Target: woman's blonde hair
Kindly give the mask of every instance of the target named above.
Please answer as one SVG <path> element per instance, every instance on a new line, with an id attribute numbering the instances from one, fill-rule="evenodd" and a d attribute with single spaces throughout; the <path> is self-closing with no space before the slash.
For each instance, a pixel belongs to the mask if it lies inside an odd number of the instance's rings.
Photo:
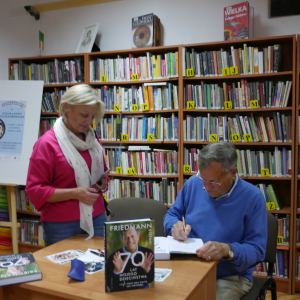
<path id="1" fill-rule="evenodd" d="M 104 103 L 100 100 L 100 98 L 97 94 L 96 90 L 90 86 L 85 84 L 79 84 L 81 85 L 76 85 L 68 89 L 62 97 L 60 103 L 60 111 L 63 118 L 64 120 L 65 116 L 65 111 L 66 113 L 64 106 L 65 103 L 72 105 L 94 105 L 98 104 L 98 107 L 97 112 L 95 118 L 96 123 L 98 123 L 103 116 L 105 112 L 105 107 Z"/>

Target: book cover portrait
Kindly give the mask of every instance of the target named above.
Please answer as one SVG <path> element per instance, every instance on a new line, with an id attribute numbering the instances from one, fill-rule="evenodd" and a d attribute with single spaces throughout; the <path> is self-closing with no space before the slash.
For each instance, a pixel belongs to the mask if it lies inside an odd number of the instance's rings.
<path id="1" fill-rule="evenodd" d="M 154 221 L 137 221 L 119 222 L 107 222 L 105 225 L 105 247 L 106 263 L 105 267 L 106 287 L 106 292 L 112 292 L 133 289 L 154 287 Z"/>
<path id="2" fill-rule="evenodd" d="M 154 23 L 153 25 L 154 16 L 153 14 L 150 14 L 141 16 L 132 19 L 132 48 L 136 48 L 151 47 L 153 46 L 153 37 Z"/>

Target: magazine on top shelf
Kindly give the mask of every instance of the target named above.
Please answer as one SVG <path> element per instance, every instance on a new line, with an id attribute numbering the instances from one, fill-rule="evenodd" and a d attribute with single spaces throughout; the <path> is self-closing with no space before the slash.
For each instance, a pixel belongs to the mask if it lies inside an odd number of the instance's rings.
<path id="1" fill-rule="evenodd" d="M 146 219 L 138 219 L 134 220 L 127 220 L 111 222 L 105 222 L 105 291 L 108 293 L 118 291 L 134 289 L 154 287 L 154 228 L 154 220 Z"/>
<path id="2" fill-rule="evenodd" d="M 2 286 L 32 281 L 38 280 L 42 280 L 42 274 L 31 252 L 27 253 L 15 254 L 0 256 L 0 286 Z"/>
<path id="3" fill-rule="evenodd" d="M 230 6 L 224 8 L 224 40 L 229 40 L 244 39 L 253 38 L 253 28 L 254 8 L 249 5 L 248 1 L 246 1 L 241 3 Z"/>

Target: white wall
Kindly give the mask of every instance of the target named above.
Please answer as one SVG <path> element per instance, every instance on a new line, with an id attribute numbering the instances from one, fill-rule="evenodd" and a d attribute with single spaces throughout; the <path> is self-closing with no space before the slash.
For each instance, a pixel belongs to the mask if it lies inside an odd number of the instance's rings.
<path id="1" fill-rule="evenodd" d="M 38 46 L 38 30 L 44 31 L 45 37 L 45 49 L 41 55 L 50 55 L 74 53 L 84 27 L 97 23 L 100 25 L 96 42 L 100 47 L 101 51 L 127 49 L 131 48 L 131 18 L 153 12 L 160 17 L 162 25 L 162 45 L 170 45 L 216 41 L 223 41 L 223 7 L 242 2 L 241 0 L 126 0 L 76 8 L 41 13 L 41 21 L 36 21 L 30 15 L 23 13 L 23 6 L 44 2 L 51 2 L 46 0 L 1 0 L 0 5 L 0 80 L 8 79 L 8 58 L 19 57 L 36 56 L 40 54 Z M 262 37 L 293 34 L 300 34 L 300 16 L 287 17 L 268 19 L 268 0 L 251 0 L 251 4 L 254 8 L 254 37 Z M 20 10 L 21 14 L 13 13 Z"/>

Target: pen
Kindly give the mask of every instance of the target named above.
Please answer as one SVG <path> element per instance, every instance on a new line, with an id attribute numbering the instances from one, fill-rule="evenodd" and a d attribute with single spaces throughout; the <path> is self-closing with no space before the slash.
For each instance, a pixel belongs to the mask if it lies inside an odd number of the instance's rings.
<path id="1" fill-rule="evenodd" d="M 185 232 L 186 228 L 185 219 L 183 215 L 182 216 L 183 228 Z M 187 238 L 185 238 L 185 243 L 187 240 Z"/>
<path id="2" fill-rule="evenodd" d="M 100 253 L 98 253 L 94 251 L 90 251 L 90 253 L 91 253 L 98 256 L 103 257 L 104 257 L 104 255 Z"/>

